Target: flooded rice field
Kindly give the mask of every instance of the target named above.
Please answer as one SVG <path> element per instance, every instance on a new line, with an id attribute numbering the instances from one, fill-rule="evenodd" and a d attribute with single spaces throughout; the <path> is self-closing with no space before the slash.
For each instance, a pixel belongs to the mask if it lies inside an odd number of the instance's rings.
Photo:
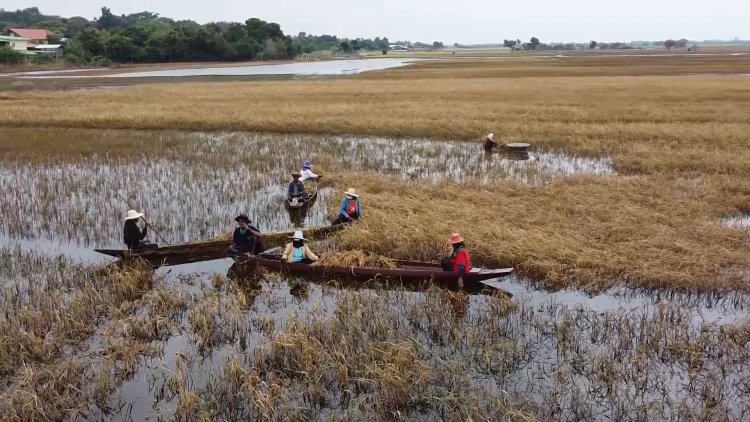
<path id="1" fill-rule="evenodd" d="M 375 172 L 416 182 L 469 181 L 487 184 L 503 179 L 532 184 L 547 183 L 557 177 L 579 174 L 614 175 L 610 159 L 569 156 L 561 152 L 532 152 L 529 160 L 519 160 L 501 155 L 482 155 L 479 145 L 415 139 L 395 141 L 385 138 L 227 133 L 141 132 L 131 131 L 84 131 L 105 146 L 111 143 L 130 146 L 124 153 L 112 154 L 106 148 L 45 160 L 41 165 L 30 152 L 30 161 L 7 157 L 0 168 L 0 205 L 5 210 L 0 217 L 0 236 L 68 242 L 77 245 L 107 247 L 118 246 L 121 235 L 121 222 L 128 207 L 118 195 L 126 196 L 135 207 L 145 211 L 149 221 L 172 243 L 216 237 L 230 229 L 237 214 L 245 211 L 262 231 L 286 230 L 298 223 L 309 226 L 325 225 L 333 217 L 325 205 L 335 192 L 325 186 L 325 172 Z M 298 170 L 306 159 L 311 159 L 324 177 L 318 199 L 301 222 L 293 220 L 282 204 L 291 170 Z M 44 151 L 46 155 L 54 157 L 54 152 Z"/>
<path id="2" fill-rule="evenodd" d="M 415 183 L 489 183 L 501 179 L 537 185 L 578 174 L 617 177 L 608 158 L 573 157 L 554 151 L 531 151 L 529 161 L 481 153 L 480 146 L 425 140 L 393 140 L 367 137 L 111 131 L 71 131 L 63 139 L 77 138 L 80 144 L 55 151 L 32 148 L 0 161 L 0 386 L 0 413 L 11 419 L 106 419 L 317 420 L 321 419 L 452 420 L 747 420 L 750 416 L 750 297 L 739 293 L 690 294 L 617 288 L 592 297 L 577 290 L 543 291 L 527 280 L 511 277 L 491 282 L 514 297 L 495 293 L 467 294 L 428 286 L 354 285 L 336 281 L 319 283 L 266 273 L 254 280 L 228 279 L 229 259 L 150 270 L 135 263 L 118 268 L 90 251 L 92 247 L 119 247 L 123 217 L 127 209 L 115 192 L 127 196 L 172 243 L 218 236 L 231 228 L 233 215 L 246 211 L 263 231 L 287 229 L 296 224 L 281 204 L 289 171 L 311 158 L 323 175 L 321 195 L 301 224 L 326 225 L 334 212 L 327 204 L 341 196 L 324 177 L 375 172 Z"/>

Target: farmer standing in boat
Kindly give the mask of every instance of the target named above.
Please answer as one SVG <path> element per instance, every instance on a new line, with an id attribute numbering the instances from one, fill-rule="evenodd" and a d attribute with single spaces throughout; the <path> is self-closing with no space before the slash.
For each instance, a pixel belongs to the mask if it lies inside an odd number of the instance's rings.
<path id="1" fill-rule="evenodd" d="M 493 150 L 493 149 L 498 147 L 498 143 L 494 141 L 494 133 L 489 133 L 485 139 L 483 146 L 485 152 L 490 154 Z"/>
<path id="2" fill-rule="evenodd" d="M 304 182 L 305 181 L 309 180 L 313 182 L 317 182 L 319 175 L 315 174 L 312 170 L 313 165 L 311 161 L 308 160 L 303 163 L 302 169 L 300 173 L 301 175 L 300 180 Z"/>
<path id="3" fill-rule="evenodd" d="M 360 200 L 354 188 L 349 188 L 346 193 L 346 195 L 342 201 L 339 213 L 337 217 L 331 224 L 335 225 L 352 222 L 359 219 L 362 213 Z"/>
<path id="4" fill-rule="evenodd" d="M 287 196 L 290 203 L 298 202 L 302 200 L 306 193 L 304 183 L 300 179 L 301 174 L 298 172 L 293 172 L 292 174 L 293 180 L 289 183 L 287 192 Z"/>
<path id="5" fill-rule="evenodd" d="M 125 218 L 124 231 L 124 243 L 127 245 L 128 249 L 136 249 L 155 248 L 159 245 L 145 241 L 147 234 L 147 226 L 144 226 L 141 230 L 136 222 L 145 215 L 134 210 L 129 210 Z"/>
<path id="6" fill-rule="evenodd" d="M 291 263 L 304 263 L 309 264 L 319 259 L 305 243 L 306 239 L 305 239 L 301 230 L 296 230 L 291 238 L 292 242 L 288 243 L 282 256 L 282 260 Z"/>
<path id="7" fill-rule="evenodd" d="M 251 221 L 246 214 L 241 214 L 234 219 L 238 224 L 238 225 L 233 234 L 233 244 L 227 251 L 227 256 L 239 256 L 244 255 L 249 256 L 252 254 L 258 254 L 264 250 L 261 238 L 263 235 L 257 228 L 251 225 Z"/>
<path id="8" fill-rule="evenodd" d="M 460 233 L 452 233 L 449 239 L 449 242 L 452 246 L 453 250 L 451 256 L 441 259 L 441 265 L 444 271 L 450 271 L 459 273 L 458 283 L 459 287 L 463 289 L 463 275 L 471 270 L 471 264 L 469 255 L 464 243 L 464 240 Z"/>

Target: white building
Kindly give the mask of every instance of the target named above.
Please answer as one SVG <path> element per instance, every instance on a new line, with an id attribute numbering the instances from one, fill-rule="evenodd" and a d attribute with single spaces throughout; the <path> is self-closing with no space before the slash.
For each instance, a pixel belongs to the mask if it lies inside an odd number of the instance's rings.
<path id="1" fill-rule="evenodd" d="M 26 52 L 29 44 L 29 40 L 25 38 L 16 37 L 12 36 L 0 35 L 0 47 L 4 47 L 21 52 Z"/>

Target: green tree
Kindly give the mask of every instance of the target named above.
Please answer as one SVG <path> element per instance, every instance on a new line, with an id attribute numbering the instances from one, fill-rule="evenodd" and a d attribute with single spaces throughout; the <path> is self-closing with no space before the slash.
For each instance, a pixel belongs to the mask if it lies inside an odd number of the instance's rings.
<path id="1" fill-rule="evenodd" d="M 106 43 L 106 57 L 115 62 L 131 62 L 135 60 L 136 47 L 132 39 L 124 35 L 118 33 L 111 36 Z"/>
<path id="2" fill-rule="evenodd" d="M 25 56 L 22 54 L 10 48 L 6 47 L 0 47 L 0 63 L 3 63 L 5 65 L 13 65 L 23 63 Z"/>
<path id="3" fill-rule="evenodd" d="M 105 35 L 106 31 L 93 30 L 84 31 L 76 40 L 80 43 L 83 49 L 87 50 L 92 56 L 102 56 L 105 52 L 105 39 L 107 34 Z"/>
<path id="4" fill-rule="evenodd" d="M 104 30 L 109 30 L 114 28 L 120 25 L 120 18 L 111 13 L 110 9 L 106 7 L 101 7 L 101 15 L 97 21 L 97 28 Z"/>
<path id="5" fill-rule="evenodd" d="M 532 37 L 529 42 L 530 46 L 531 49 L 536 50 L 541 43 L 540 42 L 538 38 L 534 37 Z"/>
<path id="6" fill-rule="evenodd" d="M 351 51 L 351 46 L 349 42 L 345 40 L 340 43 L 340 47 L 342 51 L 347 52 L 347 53 Z"/>
<path id="7" fill-rule="evenodd" d="M 664 41 L 664 47 L 667 48 L 668 51 L 672 51 L 670 50 L 677 45 L 677 43 L 676 41 L 672 39 L 667 39 L 669 40 Z"/>
<path id="8" fill-rule="evenodd" d="M 592 40 L 591 42 L 590 40 L 589 47 L 591 49 L 595 49 L 597 47 L 598 43 L 597 41 Z"/>
<path id="9" fill-rule="evenodd" d="M 511 49 L 513 51 L 515 51 L 520 45 L 520 43 L 519 42 L 515 40 L 511 40 L 505 39 L 503 43 L 503 47 L 504 46 Z"/>

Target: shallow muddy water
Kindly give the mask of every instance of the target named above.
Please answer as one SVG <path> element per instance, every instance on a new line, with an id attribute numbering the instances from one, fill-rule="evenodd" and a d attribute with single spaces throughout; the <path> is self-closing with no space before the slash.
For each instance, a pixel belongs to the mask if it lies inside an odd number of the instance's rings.
<path id="1" fill-rule="evenodd" d="M 494 286 L 513 294 L 513 310 L 499 297 L 479 293 L 464 299 L 437 289 L 414 291 L 391 287 L 341 288 L 271 274 L 254 283 L 224 280 L 232 261 L 227 259 L 156 269 L 154 291 L 163 291 L 163 297 L 148 293 L 138 309 L 99 324 L 88 342 L 67 352 L 100 367 L 109 336 L 129 331 L 147 307 L 173 296 L 185 300 L 167 335 L 148 344 L 159 352 L 138 357 L 132 374 L 119 380 L 103 403 L 90 404 L 89 415 L 118 420 L 171 419 L 184 409 L 187 392 L 216 417 L 245 420 L 262 418 L 247 400 L 227 406 L 224 400 L 238 395 L 229 389 L 237 372 L 260 377 L 256 390 L 266 387 L 289 369 L 282 365 L 255 373 L 257 367 L 283 361 L 278 335 L 303 328 L 329 349 L 337 344 L 324 342 L 343 328 L 354 333 L 341 339 L 408 344 L 427 373 L 449 373 L 462 386 L 494 403 L 500 397 L 543 420 L 580 420 L 680 419 L 679 415 L 746 420 L 750 413 L 750 335 L 745 339 L 750 296 L 726 291 L 697 295 L 658 291 L 636 291 L 622 287 L 593 296 L 574 290 L 540 291 L 530 281 L 511 277 L 491 281 Z M 294 223 L 282 205 L 289 171 L 312 158 L 317 172 L 334 176 L 338 172 L 375 172 L 415 183 L 461 182 L 487 184 L 500 180 L 539 185 L 581 174 L 616 177 L 609 158 L 575 157 L 556 151 L 531 151 L 529 160 L 519 161 L 503 155 L 483 155 L 480 145 L 417 139 L 398 140 L 370 137 L 161 132 L 97 131 L 96 138 L 112 148 L 93 147 L 68 155 L 3 157 L 0 166 L 0 290 L 6 303 L 18 303 L 18 296 L 36 294 L 31 286 L 49 286 L 62 272 L 75 279 L 78 263 L 100 266 L 114 260 L 94 253 L 92 247 L 120 247 L 123 214 L 128 210 L 115 192 L 128 196 L 169 241 L 178 242 L 218 236 L 232 227 L 234 214 L 246 211 L 263 231 L 289 229 Z M 367 410 L 367 395 L 355 410 L 333 383 L 322 407 L 303 399 L 311 381 L 296 372 L 283 404 L 291 409 L 304 409 L 309 419 Z M 326 203 L 342 194 L 325 186 L 303 224 L 326 225 L 332 214 Z M 445 418 L 439 411 L 402 409 L 404 418 L 432 419 Z M 454 394 L 431 386 L 421 392 L 427 397 L 450 397 Z M 744 228 L 744 217 L 727 224 Z M 365 353 L 356 350 L 346 359 L 354 360 Z M 221 413 L 236 405 L 238 414 Z M 68 130 L 65 136 L 73 139 L 80 133 Z"/>

